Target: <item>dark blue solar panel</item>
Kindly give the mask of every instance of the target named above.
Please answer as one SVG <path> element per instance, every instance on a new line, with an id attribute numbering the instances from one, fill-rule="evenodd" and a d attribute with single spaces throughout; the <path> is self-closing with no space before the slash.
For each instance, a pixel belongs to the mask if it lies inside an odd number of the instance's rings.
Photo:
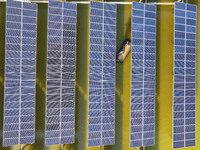
<path id="1" fill-rule="evenodd" d="M 115 121 L 115 76 L 115 64 L 116 26 L 116 6 L 99 2 L 95 2 L 91 1 L 90 6 L 90 39 L 89 72 L 89 100 L 88 133 L 88 146 L 110 145 L 114 144 L 114 139 L 115 131 L 114 133 Z"/>
<path id="2" fill-rule="evenodd" d="M 36 56 L 36 36 L 37 14 L 37 5 L 18 1 L 8 0 L 6 6 L 6 45 L 5 78 L 5 83 L 4 114 L 4 124 L 3 145 L 8 146 L 24 144 L 29 144 L 34 143 L 35 131 L 35 90 Z"/>
<path id="3" fill-rule="evenodd" d="M 75 78 L 76 46 L 76 8 L 76 4 L 69 3 L 50 0 L 49 2 L 48 23 L 48 43 L 47 66 L 47 84 L 46 107 L 46 145 L 50 145 L 65 144 L 74 143 L 74 120 L 75 90 Z"/>
<path id="4" fill-rule="evenodd" d="M 131 86 L 131 124 L 130 131 L 131 129 L 130 136 L 130 147 L 138 147 L 143 146 L 154 145 L 155 133 L 155 73 L 155 68 L 156 40 L 155 42 L 156 34 L 156 8 L 155 6 L 142 3 L 133 2 L 132 7 L 132 63 Z"/>
<path id="5" fill-rule="evenodd" d="M 175 42 L 174 49 L 174 83 L 173 106 L 173 148 L 178 148 L 195 146 L 195 140 L 196 142 L 195 133 L 195 129 L 196 125 L 195 120 L 196 115 L 195 106 L 195 99 L 196 95 L 195 92 L 196 81 L 195 83 L 196 61 L 196 57 L 195 59 L 196 51 L 196 6 L 194 5 L 175 2 L 175 31 L 174 38 Z"/>

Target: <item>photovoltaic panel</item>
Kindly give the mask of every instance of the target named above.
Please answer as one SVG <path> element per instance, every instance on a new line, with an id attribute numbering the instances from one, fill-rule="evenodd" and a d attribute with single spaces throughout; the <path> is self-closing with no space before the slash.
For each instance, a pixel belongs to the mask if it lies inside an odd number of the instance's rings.
<path id="1" fill-rule="evenodd" d="M 173 101 L 173 148 L 179 148 L 195 146 L 196 140 L 196 120 L 195 122 L 196 114 L 196 108 L 195 110 L 196 104 L 195 100 L 196 98 L 196 89 L 195 91 L 196 83 L 196 23 L 197 9 L 196 5 L 194 5 L 183 3 L 175 2 L 175 10 L 174 8 L 175 15 L 174 22 L 175 20 L 174 31 L 174 78 Z"/>
<path id="2" fill-rule="evenodd" d="M 53 145 L 74 143 L 74 120 L 75 114 L 74 110 L 75 100 L 75 76 L 76 48 L 76 20 L 77 8 L 76 4 L 69 3 L 50 0 L 48 10 L 48 37 L 47 72 L 47 84 L 46 107 L 46 145 Z"/>
<path id="3" fill-rule="evenodd" d="M 7 0 L 6 7 L 6 45 L 5 68 L 5 88 L 4 95 L 5 93 L 4 102 L 4 118 L 3 141 L 3 145 L 8 146 L 24 144 L 29 144 L 34 143 L 35 133 L 35 86 L 36 64 L 36 36 L 37 14 L 37 5 L 18 1 Z"/>
<path id="4" fill-rule="evenodd" d="M 94 146 L 101 145 L 102 142 L 101 137 L 102 139 L 101 115 L 102 109 L 101 111 L 102 105 L 101 106 L 102 100 L 102 76 L 103 72 L 102 67 L 103 63 L 102 59 L 103 51 L 103 3 L 91 1 L 90 6 L 90 40 L 89 61 L 89 97 L 88 128 L 88 146 Z"/>
<path id="5" fill-rule="evenodd" d="M 104 3 L 104 18 L 103 45 L 103 80 L 102 107 L 102 123 L 101 121 L 102 127 L 102 145 L 111 145 L 115 143 L 115 92 L 115 68 L 116 56 L 115 58 L 116 51 L 115 53 L 116 45 L 116 5 L 112 5 Z"/>
<path id="6" fill-rule="evenodd" d="M 95 146 L 106 145 L 110 145 L 114 144 L 115 130 L 114 132 L 115 126 L 115 65 L 116 33 L 116 5 L 106 4 L 104 3 L 91 1 L 90 6 L 90 40 L 89 63 L 89 105 L 88 120 L 89 118 L 88 125 L 88 147 Z"/>
<path id="7" fill-rule="evenodd" d="M 155 68 L 156 56 L 155 58 L 156 52 L 156 6 L 150 5 L 149 4 L 133 2 L 132 5 L 132 46 L 131 44 L 132 50 L 132 59 L 131 82 L 131 110 L 130 133 L 130 147 L 136 147 L 154 145 L 155 137 Z"/>

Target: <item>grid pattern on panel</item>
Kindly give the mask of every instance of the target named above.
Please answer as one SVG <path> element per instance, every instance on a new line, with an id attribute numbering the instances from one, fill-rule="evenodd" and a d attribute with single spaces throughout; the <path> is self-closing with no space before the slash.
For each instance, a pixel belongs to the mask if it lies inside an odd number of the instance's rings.
<path id="1" fill-rule="evenodd" d="M 195 5 L 175 2 L 175 15 L 174 22 L 175 20 L 174 33 L 174 79 L 173 102 L 173 148 L 190 147 L 195 145 L 196 139 L 195 141 L 196 136 L 195 134 L 196 128 L 196 124 L 195 119 L 196 115 L 195 106 L 196 90 L 195 92 L 196 82 L 196 55 L 196 14 L 197 16 L 196 9 L 197 9 Z"/>
<path id="2" fill-rule="evenodd" d="M 104 4 L 104 14 L 103 41 L 103 76 L 102 81 L 103 79 L 103 84 L 102 89 L 103 87 L 102 100 L 102 129 L 102 145 L 111 145 L 115 143 L 115 92 L 115 73 L 116 51 L 115 53 L 116 45 L 116 5 Z"/>
<path id="3" fill-rule="evenodd" d="M 103 66 L 102 68 L 103 62 L 102 58 L 103 52 L 102 50 L 103 48 L 103 3 L 91 1 L 90 6 L 90 40 L 89 61 L 89 97 L 88 128 L 88 146 L 96 146 L 101 145 L 102 130 L 102 126 L 101 122 L 102 114 L 101 108 L 102 102 L 102 82 Z"/>
<path id="4" fill-rule="evenodd" d="M 18 1 L 7 0 L 6 7 L 6 40 L 5 73 L 5 86 L 4 109 L 4 120 L 3 141 L 3 145 L 8 146 L 24 144 L 29 144 L 34 143 L 35 131 L 35 89 L 36 55 L 36 35 L 37 13 L 37 5 Z"/>
<path id="5" fill-rule="evenodd" d="M 75 87 L 75 72 L 76 50 L 76 4 L 69 3 L 50 0 L 48 10 L 48 42 L 47 65 L 47 84 L 46 107 L 46 145 L 53 145 L 74 143 L 74 121 Z"/>
<path id="6" fill-rule="evenodd" d="M 155 133 L 155 69 L 156 41 L 156 6 L 154 6 L 142 3 L 133 2 L 132 7 L 132 60 L 131 83 L 131 119 L 130 121 L 131 125 L 130 130 L 130 147 L 136 147 L 143 146 L 154 145 Z"/>
<path id="7" fill-rule="evenodd" d="M 110 145 L 114 144 L 114 140 L 115 112 L 114 108 L 115 106 L 115 51 L 116 29 L 116 6 L 114 5 L 107 4 L 96 2 L 91 1 L 90 6 L 90 41 L 89 64 L 89 96 L 88 129 L 88 146 Z"/>
<path id="8" fill-rule="evenodd" d="M 75 119 L 75 81 L 76 61 L 76 23 L 77 9 L 77 5 L 75 4 L 68 3 L 64 3 L 63 10 L 63 38 L 62 65 L 62 84 L 61 105 L 61 144 L 72 143 L 74 143 L 74 137 L 75 131 L 74 127 Z"/>

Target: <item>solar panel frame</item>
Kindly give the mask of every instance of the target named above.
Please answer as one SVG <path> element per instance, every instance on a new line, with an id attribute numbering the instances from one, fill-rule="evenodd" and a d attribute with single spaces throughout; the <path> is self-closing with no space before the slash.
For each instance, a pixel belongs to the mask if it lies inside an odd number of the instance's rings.
<path id="1" fill-rule="evenodd" d="M 89 104 L 88 102 L 89 107 L 88 114 L 88 147 L 95 146 L 106 145 L 110 145 L 114 144 L 114 128 L 115 130 L 114 123 L 114 117 L 115 113 L 113 108 L 110 112 L 109 109 L 115 106 L 115 96 L 111 97 L 105 93 L 111 92 L 109 88 L 106 88 L 107 86 L 111 88 L 115 88 L 115 62 L 116 28 L 116 5 L 105 4 L 105 3 L 90 1 L 90 38 L 89 75 L 89 94 L 88 98 Z M 111 78 L 109 75 L 110 73 L 114 75 Z M 113 43 L 110 43 L 111 40 L 113 40 Z M 110 32 L 114 29 L 113 33 Z M 111 27 L 112 23 L 114 27 Z M 109 85 L 108 81 L 111 81 Z M 115 89 L 112 90 L 114 93 Z M 108 29 L 108 24 L 110 27 Z"/>
<path id="2" fill-rule="evenodd" d="M 196 52 L 196 22 L 197 18 L 196 5 L 175 2 L 174 13 L 175 11 L 174 24 L 174 42 L 175 40 L 174 49 L 174 73 L 173 77 L 174 82 L 173 93 L 173 148 L 191 147 L 196 145 L 196 113 L 195 104 L 196 106 L 196 75 L 195 77 L 196 69 L 196 60 L 195 56 Z"/>
<path id="3" fill-rule="evenodd" d="M 132 61 L 131 84 L 131 116 L 130 125 L 131 123 L 130 130 L 130 148 L 143 146 L 147 146 L 154 145 L 155 141 L 155 79 L 156 45 L 156 6 L 150 5 L 145 3 L 141 3 L 133 2 L 132 5 Z"/>
<path id="4" fill-rule="evenodd" d="M 36 39 L 37 33 L 36 29 L 37 23 L 37 5 L 18 1 L 7 0 L 6 7 L 6 39 L 5 74 L 4 107 L 3 146 L 8 146 L 24 144 L 29 144 L 34 143 L 35 133 L 35 88 L 36 66 Z M 32 53 L 32 61 L 27 61 L 31 53 Z M 32 72 L 32 76 L 26 77 Z M 28 14 L 31 10 L 32 15 Z M 13 92 L 18 94 L 14 96 Z M 27 21 L 31 19 L 31 22 Z M 14 44 L 18 42 L 18 45 Z M 30 46 L 32 48 L 26 48 Z M 27 111 L 31 109 L 33 111 Z M 18 74 L 16 77 L 16 72 Z M 28 27 L 31 26 L 32 28 Z M 18 59 L 15 58 L 18 57 Z"/>
<path id="5" fill-rule="evenodd" d="M 47 75 L 47 80 L 46 111 L 46 127 L 45 144 L 50 145 L 67 144 L 74 143 L 74 137 L 75 133 L 74 129 L 75 111 L 75 85 L 76 47 L 76 27 L 77 5 L 75 4 L 64 2 L 49 0 L 48 25 L 48 38 Z M 53 64 L 57 64 L 56 66 Z"/>

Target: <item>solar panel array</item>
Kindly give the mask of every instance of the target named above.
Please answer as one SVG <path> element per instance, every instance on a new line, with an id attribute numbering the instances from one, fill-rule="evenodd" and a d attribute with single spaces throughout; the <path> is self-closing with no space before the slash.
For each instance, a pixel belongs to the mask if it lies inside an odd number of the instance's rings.
<path id="1" fill-rule="evenodd" d="M 116 5 L 108 4 L 98 2 L 90 1 L 90 40 L 89 63 L 89 106 L 88 119 L 89 117 L 88 126 L 88 146 L 110 145 L 114 144 L 115 130 L 114 132 L 115 126 L 115 59 L 116 55 L 115 52 L 116 46 L 115 48 L 116 42 Z"/>
<path id="2" fill-rule="evenodd" d="M 48 10 L 48 43 L 47 66 L 47 84 L 46 107 L 46 145 L 50 145 L 65 144 L 74 143 L 74 122 L 75 114 L 74 110 L 75 100 L 75 76 L 76 48 L 76 23 L 77 5 L 75 4 L 50 0 Z"/>
<path id="3" fill-rule="evenodd" d="M 132 5 L 132 54 L 131 89 L 131 116 L 130 139 L 130 147 L 136 147 L 143 146 L 154 145 L 155 133 L 155 65 L 156 57 L 155 59 L 156 47 L 156 6 L 150 5 L 149 4 L 133 2 Z"/>
<path id="4" fill-rule="evenodd" d="M 196 93 L 195 89 L 196 85 L 196 54 L 196 25 L 197 7 L 194 5 L 182 3 L 175 2 L 175 24 L 174 28 L 175 32 L 174 42 L 174 80 L 173 103 L 173 148 L 178 148 L 195 146 L 196 137 L 195 133 L 196 129 L 195 112 L 196 114 L 195 105 Z"/>
<path id="5" fill-rule="evenodd" d="M 36 35 L 37 13 L 37 5 L 18 1 L 7 0 L 6 7 L 6 45 L 5 68 L 5 81 L 4 114 L 3 142 L 3 146 L 9 146 L 23 144 L 27 144 L 34 143 L 35 133 L 35 86 L 36 64 Z"/>

